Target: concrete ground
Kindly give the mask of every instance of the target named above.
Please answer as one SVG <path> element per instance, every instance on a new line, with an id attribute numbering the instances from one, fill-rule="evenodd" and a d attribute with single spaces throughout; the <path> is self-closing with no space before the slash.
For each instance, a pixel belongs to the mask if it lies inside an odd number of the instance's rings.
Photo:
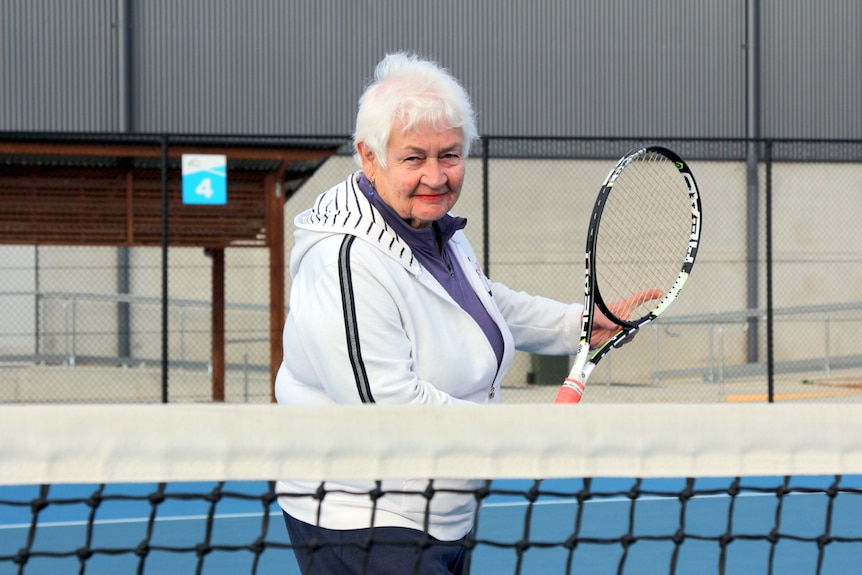
<path id="1" fill-rule="evenodd" d="M 62 402 L 135 402 L 161 402 L 161 370 L 159 366 L 143 366 L 123 368 L 110 368 L 102 366 L 80 366 L 0 365 L 0 403 Z M 617 383 L 595 380 L 589 383 L 583 402 L 588 403 L 688 403 L 765 402 L 768 398 L 767 380 L 760 378 L 708 382 L 698 379 L 671 379 L 653 383 Z M 862 370 L 831 373 L 803 373 L 775 376 L 773 401 L 862 402 Z M 225 384 L 226 400 L 230 402 L 266 403 L 270 401 L 269 373 L 228 371 Z M 169 377 L 169 402 L 210 402 L 212 397 L 211 375 L 203 371 L 171 370 Z M 553 402 L 559 386 L 516 383 L 503 387 L 504 402 L 533 403 Z"/>

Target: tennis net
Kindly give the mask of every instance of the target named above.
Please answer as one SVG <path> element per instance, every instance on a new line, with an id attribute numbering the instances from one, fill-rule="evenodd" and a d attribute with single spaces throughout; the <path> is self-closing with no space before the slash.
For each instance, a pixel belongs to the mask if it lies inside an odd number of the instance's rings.
<path id="1" fill-rule="evenodd" d="M 841 574 L 857 572 L 862 560 L 862 430 L 856 406 L 832 404 L 682 405 L 655 404 L 519 405 L 487 407 L 356 407 L 299 408 L 264 405 L 17 405 L 0 407 L 0 573 L 209 573 L 299 573 L 277 501 L 276 479 L 289 478 L 321 482 L 315 497 L 326 499 L 326 482 L 342 479 L 377 480 L 408 477 L 484 479 L 471 495 L 479 505 L 467 543 L 469 574 L 644 573 L 723 573 Z M 432 480 L 421 484 L 416 494 L 431 501 L 443 491 Z M 373 528 L 363 545 L 375 545 Z M 375 488 L 367 497 L 384 496 Z"/>

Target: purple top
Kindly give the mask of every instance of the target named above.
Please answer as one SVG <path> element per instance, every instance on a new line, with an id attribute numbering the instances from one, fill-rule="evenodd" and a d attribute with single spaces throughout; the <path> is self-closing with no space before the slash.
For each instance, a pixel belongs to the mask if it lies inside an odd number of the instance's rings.
<path id="1" fill-rule="evenodd" d="M 467 219 L 447 214 L 427 228 L 417 229 L 412 227 L 381 199 L 364 175 L 360 179 L 359 186 L 372 204 L 382 215 L 385 221 L 406 244 L 410 247 L 419 263 L 433 275 L 450 295 L 476 322 L 484 332 L 496 355 L 499 367 L 503 354 L 503 338 L 499 329 L 474 291 L 460 266 L 452 266 L 454 259 L 448 242 L 456 231 L 465 228 Z M 438 245 L 443 248 L 441 253 Z"/>

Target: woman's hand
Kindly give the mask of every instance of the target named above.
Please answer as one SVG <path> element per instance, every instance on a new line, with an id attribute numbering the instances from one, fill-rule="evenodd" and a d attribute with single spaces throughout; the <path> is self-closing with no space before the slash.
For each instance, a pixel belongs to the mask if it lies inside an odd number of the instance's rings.
<path id="1" fill-rule="evenodd" d="M 654 289 L 639 292 L 623 300 L 607 304 L 610 312 L 621 319 L 628 319 L 634 309 L 645 302 L 658 299 L 664 295 L 661 290 Z M 594 307 L 593 326 L 590 341 L 591 348 L 597 348 L 604 344 L 623 327 L 612 321 L 600 311 L 598 307 Z M 618 345 L 624 345 L 633 339 L 635 332 L 628 337 Z"/>

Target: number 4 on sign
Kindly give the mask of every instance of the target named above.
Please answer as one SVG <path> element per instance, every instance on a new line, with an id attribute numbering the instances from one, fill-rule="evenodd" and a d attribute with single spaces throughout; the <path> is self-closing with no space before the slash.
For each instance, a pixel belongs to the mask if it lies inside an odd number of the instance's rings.
<path id="1" fill-rule="evenodd" d="M 195 190 L 196 195 L 202 196 L 208 199 L 212 198 L 214 192 L 213 191 L 211 178 L 206 177 L 202 180 Z"/>

